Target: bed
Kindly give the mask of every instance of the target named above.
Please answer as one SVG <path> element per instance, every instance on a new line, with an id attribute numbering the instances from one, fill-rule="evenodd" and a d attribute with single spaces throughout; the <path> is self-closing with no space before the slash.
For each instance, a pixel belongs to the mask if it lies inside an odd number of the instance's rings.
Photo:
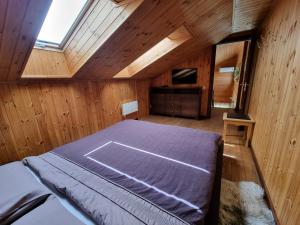
<path id="1" fill-rule="evenodd" d="M 62 203 L 61 198 L 65 198 L 70 206 L 66 206 L 59 210 L 63 221 L 68 221 L 72 215 L 79 224 L 86 224 L 90 223 L 110 225 L 127 224 L 133 225 L 146 224 L 182 225 L 187 224 L 217 224 L 221 176 L 223 144 L 218 134 L 193 129 L 133 120 L 125 120 L 94 134 L 76 141 L 57 148 L 52 151 L 39 156 L 25 158 L 22 163 L 17 163 L 19 169 L 10 169 L 10 171 L 24 170 L 22 166 L 26 168 L 26 180 L 31 180 L 28 171 L 36 182 L 43 187 L 37 194 L 25 199 L 30 199 L 24 203 L 24 192 L 10 204 L 4 204 L 0 199 L 0 222 L 8 218 L 16 223 L 21 219 L 34 220 L 31 216 L 33 214 L 37 220 L 43 218 L 38 216 L 40 211 L 48 211 L 47 206 L 52 210 Z M 0 167 L 0 179 L 9 180 L 14 178 L 1 178 L 6 174 Z M 8 192 L 10 181 L 6 181 Z M 13 213 L 8 210 L 16 207 Z M 22 193 L 21 189 L 13 193 Z M 23 205 L 29 206 L 25 211 Z M 69 207 L 74 207 L 73 212 Z M 81 218 L 89 218 L 89 221 Z M 17 181 L 13 181 L 12 185 Z"/>

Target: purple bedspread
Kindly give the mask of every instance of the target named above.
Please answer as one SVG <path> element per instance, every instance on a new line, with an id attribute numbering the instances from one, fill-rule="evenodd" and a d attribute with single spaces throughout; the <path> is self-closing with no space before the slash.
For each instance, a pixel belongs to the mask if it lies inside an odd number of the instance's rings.
<path id="1" fill-rule="evenodd" d="M 126 120 L 92 135 L 53 150 L 54 153 L 128 190 L 190 223 L 193 224 L 203 220 L 208 210 L 213 188 L 216 166 L 217 154 L 220 137 L 218 134 L 192 129 L 172 126 L 162 125 L 146 122 L 130 120 Z"/>

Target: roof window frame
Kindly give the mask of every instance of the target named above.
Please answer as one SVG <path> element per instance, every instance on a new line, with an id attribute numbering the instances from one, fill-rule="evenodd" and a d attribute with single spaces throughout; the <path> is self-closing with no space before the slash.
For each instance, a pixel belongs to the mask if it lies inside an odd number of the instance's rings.
<path id="1" fill-rule="evenodd" d="M 67 33 L 60 44 L 46 41 L 40 40 L 37 39 L 34 46 L 35 48 L 42 49 L 58 50 L 62 51 L 79 24 L 83 18 L 84 16 L 90 8 L 90 7 L 94 1 L 95 0 L 87 0 L 87 1 L 83 7 L 80 12 L 77 16 L 75 20 Z"/>

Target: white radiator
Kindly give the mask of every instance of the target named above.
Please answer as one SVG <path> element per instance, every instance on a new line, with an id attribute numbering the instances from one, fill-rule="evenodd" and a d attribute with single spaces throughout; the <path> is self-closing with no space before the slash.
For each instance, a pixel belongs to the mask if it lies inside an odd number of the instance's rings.
<path id="1" fill-rule="evenodd" d="M 138 101 L 136 100 L 137 101 L 133 101 L 126 103 L 122 104 L 122 115 L 125 116 L 138 111 Z"/>

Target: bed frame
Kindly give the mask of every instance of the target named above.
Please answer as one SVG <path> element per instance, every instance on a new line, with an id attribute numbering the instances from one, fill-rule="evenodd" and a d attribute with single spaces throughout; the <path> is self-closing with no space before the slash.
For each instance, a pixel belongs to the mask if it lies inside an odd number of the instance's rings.
<path id="1" fill-rule="evenodd" d="M 213 191 L 211 199 L 209 211 L 205 219 L 205 225 L 218 225 L 219 219 L 220 198 L 221 187 L 222 171 L 223 154 L 224 150 L 224 142 L 222 141 L 219 148 L 217 158 L 215 179 L 214 182 Z"/>

